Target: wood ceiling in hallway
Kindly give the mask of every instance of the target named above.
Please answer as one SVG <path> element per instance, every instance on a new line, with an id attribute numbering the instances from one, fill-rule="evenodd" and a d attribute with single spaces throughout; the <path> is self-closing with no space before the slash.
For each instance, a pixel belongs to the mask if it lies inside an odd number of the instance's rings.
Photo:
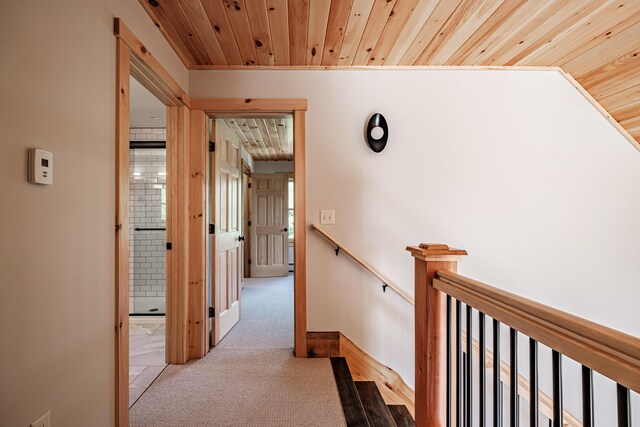
<path id="1" fill-rule="evenodd" d="M 273 67 L 317 68 L 322 67 L 451 65 L 456 66 L 558 66 L 573 76 L 636 140 L 640 140 L 640 0 L 279 0 L 139 0 L 189 69 L 213 69 Z"/>
<path id="2" fill-rule="evenodd" d="M 222 119 L 225 123 L 233 132 L 254 160 L 260 161 L 271 160 L 293 160 L 293 116 L 287 116 L 285 117 L 261 117 L 249 118 L 242 117 L 226 118 Z"/>

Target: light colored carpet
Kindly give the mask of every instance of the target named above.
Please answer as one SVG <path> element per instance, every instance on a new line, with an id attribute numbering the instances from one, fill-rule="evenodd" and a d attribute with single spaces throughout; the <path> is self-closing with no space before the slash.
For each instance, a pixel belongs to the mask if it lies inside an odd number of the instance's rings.
<path id="1" fill-rule="evenodd" d="M 278 348 L 293 348 L 294 335 L 293 330 L 293 275 L 287 277 L 256 279 L 245 279 L 245 286 L 242 291 L 241 308 L 241 320 L 224 338 L 219 344 L 217 348 L 228 349 L 255 349 Z"/>
<path id="2" fill-rule="evenodd" d="M 218 426 L 315 426 L 322 427 L 345 426 L 345 421 L 329 359 L 297 359 L 293 357 L 293 279 L 289 278 L 254 279 L 248 280 L 242 293 L 241 320 L 216 348 L 204 358 L 182 366 L 170 365 L 133 406 L 130 413 L 132 427 L 159 427 L 168 426 L 191 427 Z"/>

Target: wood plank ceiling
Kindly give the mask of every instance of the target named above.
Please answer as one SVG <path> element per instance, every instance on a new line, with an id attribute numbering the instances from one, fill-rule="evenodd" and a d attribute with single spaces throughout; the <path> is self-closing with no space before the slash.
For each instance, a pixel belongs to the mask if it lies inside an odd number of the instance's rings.
<path id="1" fill-rule="evenodd" d="M 559 66 L 575 78 L 636 140 L 640 141 L 640 0 L 242 0 L 139 0 L 189 69 L 210 69 L 270 67 L 322 67 L 446 65 L 459 66 Z"/>
<path id="2" fill-rule="evenodd" d="M 269 160 L 293 160 L 293 119 L 291 115 L 284 117 L 278 117 L 226 118 L 222 119 L 229 128 L 234 132 L 238 139 L 253 159 L 258 161 Z"/>

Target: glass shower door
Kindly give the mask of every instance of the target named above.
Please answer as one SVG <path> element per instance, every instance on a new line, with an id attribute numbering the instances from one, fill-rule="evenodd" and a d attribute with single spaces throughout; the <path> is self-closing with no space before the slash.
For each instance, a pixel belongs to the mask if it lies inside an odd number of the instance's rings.
<path id="1" fill-rule="evenodd" d="M 143 315 L 165 315 L 166 285 L 166 158 L 166 149 L 152 148 L 131 148 L 130 154 L 130 314 Z"/>

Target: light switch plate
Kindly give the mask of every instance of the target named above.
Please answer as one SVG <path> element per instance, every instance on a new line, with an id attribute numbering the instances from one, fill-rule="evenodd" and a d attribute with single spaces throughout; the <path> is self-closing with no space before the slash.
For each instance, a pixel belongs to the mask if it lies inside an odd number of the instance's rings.
<path id="1" fill-rule="evenodd" d="M 320 213 L 320 223 L 323 224 L 328 225 L 335 224 L 335 210 L 321 210 Z"/>
<path id="2" fill-rule="evenodd" d="M 50 411 L 48 411 L 37 420 L 30 424 L 30 427 L 51 427 L 50 418 Z"/>

